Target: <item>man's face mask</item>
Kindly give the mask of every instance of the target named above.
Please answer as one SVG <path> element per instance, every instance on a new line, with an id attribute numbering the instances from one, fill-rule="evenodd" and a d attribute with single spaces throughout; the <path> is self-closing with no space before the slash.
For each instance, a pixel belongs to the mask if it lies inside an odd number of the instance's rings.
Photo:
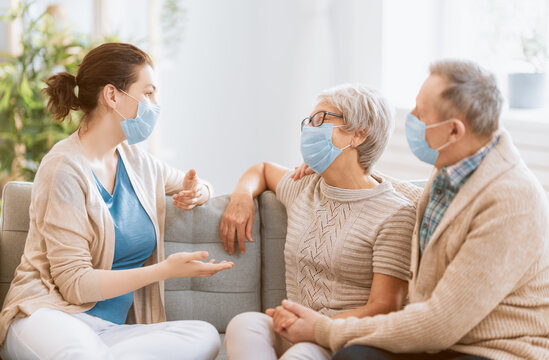
<path id="1" fill-rule="evenodd" d="M 415 116 L 410 113 L 407 115 L 405 127 L 407 141 L 411 150 L 418 159 L 429 164 L 433 165 L 436 163 L 439 153 L 439 151 L 448 146 L 451 142 L 448 142 L 436 149 L 432 149 L 428 144 L 425 137 L 425 133 L 426 129 L 440 126 L 451 121 L 451 119 L 427 126 Z"/>

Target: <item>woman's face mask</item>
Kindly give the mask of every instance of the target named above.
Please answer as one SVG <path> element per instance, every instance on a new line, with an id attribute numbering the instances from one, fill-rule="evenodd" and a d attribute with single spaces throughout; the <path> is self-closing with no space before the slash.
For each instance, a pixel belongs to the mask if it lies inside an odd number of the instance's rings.
<path id="1" fill-rule="evenodd" d="M 334 126 L 332 123 L 325 123 L 317 127 L 307 126 L 303 127 L 301 135 L 301 152 L 305 163 L 314 171 L 318 174 L 323 173 L 340 154 L 345 149 L 351 146 L 349 145 L 341 149 L 337 148 L 332 142 L 332 132 L 334 127 L 341 127 L 345 125 Z"/>
<path id="2" fill-rule="evenodd" d="M 143 141 L 149 137 L 153 131 L 160 114 L 160 106 L 158 105 L 147 102 L 143 102 L 138 100 L 124 91 L 119 90 L 134 100 L 138 102 L 138 108 L 136 118 L 125 118 L 121 113 L 114 109 L 125 120 L 121 122 L 121 126 L 129 145 L 132 145 Z"/>

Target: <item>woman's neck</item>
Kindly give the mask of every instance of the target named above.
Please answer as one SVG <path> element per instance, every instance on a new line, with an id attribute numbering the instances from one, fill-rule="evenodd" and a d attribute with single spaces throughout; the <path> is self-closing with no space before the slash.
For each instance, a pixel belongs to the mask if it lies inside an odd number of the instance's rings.
<path id="1" fill-rule="evenodd" d="M 85 123 L 80 128 L 78 131 L 78 135 L 86 156 L 91 162 L 97 161 L 101 161 L 105 159 L 111 159 L 115 154 L 116 147 L 124 140 L 124 136 L 119 124 L 114 121 L 107 116 L 94 115 L 90 114 Z M 118 129 L 114 128 L 114 125 L 118 126 Z"/>
<path id="2" fill-rule="evenodd" d="M 327 184 L 331 186 L 343 189 L 371 189 L 378 185 L 378 182 L 356 162 L 352 163 L 348 161 L 340 161 L 339 163 L 337 158 L 325 172 L 321 174 Z"/>

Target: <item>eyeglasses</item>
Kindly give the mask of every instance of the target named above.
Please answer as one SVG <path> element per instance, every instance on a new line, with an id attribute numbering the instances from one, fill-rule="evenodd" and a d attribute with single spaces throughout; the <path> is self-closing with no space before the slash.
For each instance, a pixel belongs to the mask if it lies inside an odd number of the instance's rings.
<path id="1" fill-rule="evenodd" d="M 327 114 L 328 115 L 334 116 L 336 117 L 343 118 L 343 115 L 339 114 L 337 114 L 325 111 L 320 111 L 311 116 L 312 117 L 307 117 L 301 121 L 301 132 L 305 126 L 311 126 L 316 127 L 321 126 L 324 122 Z"/>

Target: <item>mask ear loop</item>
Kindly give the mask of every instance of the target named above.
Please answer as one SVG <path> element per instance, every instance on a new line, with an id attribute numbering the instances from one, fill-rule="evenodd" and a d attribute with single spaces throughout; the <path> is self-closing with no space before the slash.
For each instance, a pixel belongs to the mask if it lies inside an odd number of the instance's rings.
<path id="1" fill-rule="evenodd" d="M 344 127 L 347 125 L 333 125 L 332 128 L 335 128 Z M 343 148 L 339 149 L 340 150 L 342 151 L 352 146 L 351 145 L 350 143 L 349 145 L 348 145 Z"/>

